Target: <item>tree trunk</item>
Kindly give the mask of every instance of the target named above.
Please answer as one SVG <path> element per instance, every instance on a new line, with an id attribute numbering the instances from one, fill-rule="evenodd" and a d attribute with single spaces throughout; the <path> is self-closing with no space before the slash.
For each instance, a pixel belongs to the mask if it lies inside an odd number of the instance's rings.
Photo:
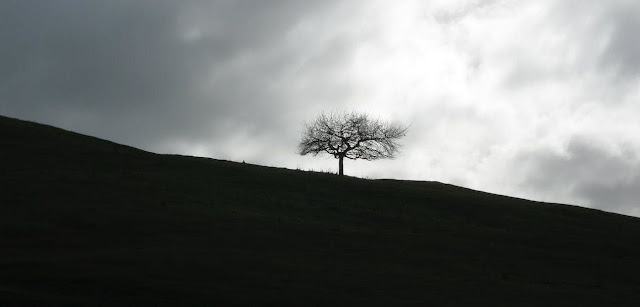
<path id="1" fill-rule="evenodd" d="M 343 156 L 339 156 L 339 175 L 342 176 L 344 175 L 344 171 L 343 162 L 344 157 Z"/>

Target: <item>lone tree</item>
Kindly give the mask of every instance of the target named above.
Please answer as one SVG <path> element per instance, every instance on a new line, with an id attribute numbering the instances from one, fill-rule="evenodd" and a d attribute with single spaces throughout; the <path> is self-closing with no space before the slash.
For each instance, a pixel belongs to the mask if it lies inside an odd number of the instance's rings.
<path id="1" fill-rule="evenodd" d="M 408 127 L 395 123 L 384 122 L 379 120 L 371 119 L 365 114 L 351 112 L 353 113 L 328 114 L 322 114 L 311 123 L 306 123 L 301 141 L 298 146 L 300 155 L 311 154 L 315 156 L 321 153 L 327 153 L 339 160 L 339 175 L 344 175 L 343 158 L 353 159 L 375 160 L 385 158 L 394 158 L 400 146 L 396 141 L 406 135 Z"/>

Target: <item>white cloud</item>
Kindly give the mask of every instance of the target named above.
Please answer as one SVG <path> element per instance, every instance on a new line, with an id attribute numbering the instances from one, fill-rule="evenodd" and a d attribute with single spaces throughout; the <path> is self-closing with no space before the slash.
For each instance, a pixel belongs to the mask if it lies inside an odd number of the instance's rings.
<path id="1" fill-rule="evenodd" d="M 138 3 L 133 5 L 85 3 L 76 6 L 66 0 L 47 5 L 16 2 L 0 3 L 0 27 L 16 30 L 5 34 L 6 48 L 0 50 L 3 69 L 0 73 L 1 114 L 41 121 L 154 151 L 201 155 L 268 165 L 321 170 L 336 169 L 335 159 L 300 157 L 295 152 L 302 122 L 311 119 L 324 110 L 360 110 L 383 118 L 412 124 L 402 153 L 396 160 L 346 163 L 345 173 L 364 177 L 437 180 L 498 193 L 588 205 L 635 215 L 632 189 L 640 145 L 640 63 L 640 45 L 635 35 L 640 29 L 640 4 L 632 0 L 595 1 L 510 0 L 368 1 L 191 1 L 158 1 L 153 5 Z M 595 152 L 587 159 L 576 159 L 584 153 Z M 598 185 L 599 177 L 613 178 Z"/>

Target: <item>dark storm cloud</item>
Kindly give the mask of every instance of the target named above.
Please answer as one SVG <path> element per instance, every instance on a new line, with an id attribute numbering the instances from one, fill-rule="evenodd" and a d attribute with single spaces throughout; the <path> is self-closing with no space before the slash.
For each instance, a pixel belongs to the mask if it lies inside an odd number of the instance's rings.
<path id="1" fill-rule="evenodd" d="M 178 138 L 206 140 L 240 127 L 263 131 L 280 123 L 282 106 L 291 103 L 279 95 L 278 89 L 270 86 L 284 76 L 297 50 L 283 42 L 288 29 L 293 28 L 310 14 L 319 14 L 329 5 L 330 1 L 67 1 L 3 1 L 0 5 L 0 22 L 2 45 L 0 49 L 0 98 L 3 102 L 0 113 L 54 124 L 138 146 L 151 147 L 162 139 Z"/>
<path id="2" fill-rule="evenodd" d="M 640 196 L 640 155 L 630 147 L 622 145 L 612 150 L 585 137 L 574 137 L 568 144 L 565 152 L 555 153 L 550 151 L 538 150 L 523 153 L 519 156 L 516 168 L 521 170 L 524 177 L 521 184 L 524 188 L 543 192 L 549 194 L 564 195 L 572 199 L 580 199 L 588 205 L 596 208 L 630 214 L 638 207 Z"/>

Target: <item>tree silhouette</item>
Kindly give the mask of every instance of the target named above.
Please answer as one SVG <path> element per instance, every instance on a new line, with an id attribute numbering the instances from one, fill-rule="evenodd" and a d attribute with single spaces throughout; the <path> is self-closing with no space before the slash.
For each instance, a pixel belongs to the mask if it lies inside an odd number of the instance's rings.
<path id="1" fill-rule="evenodd" d="M 339 176 L 344 174 L 343 162 L 345 158 L 354 160 L 358 159 L 371 160 L 386 158 L 394 158 L 400 146 L 396 141 L 406 135 L 408 127 L 395 123 L 391 123 L 369 118 L 367 114 L 351 112 L 338 114 L 332 113 L 328 115 L 323 113 L 311 123 L 305 123 L 302 139 L 298 146 L 300 155 L 311 154 L 315 156 L 321 153 L 327 153 L 339 160 Z"/>

